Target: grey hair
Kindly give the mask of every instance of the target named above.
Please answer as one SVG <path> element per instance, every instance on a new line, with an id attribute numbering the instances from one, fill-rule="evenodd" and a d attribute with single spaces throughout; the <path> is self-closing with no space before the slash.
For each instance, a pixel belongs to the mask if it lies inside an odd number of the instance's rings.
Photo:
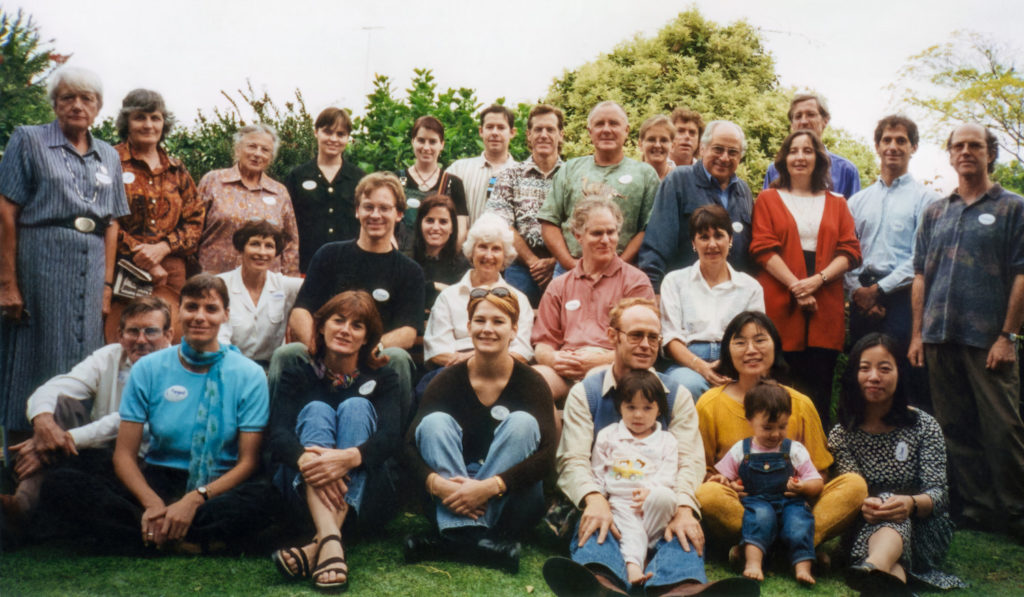
<path id="1" fill-rule="evenodd" d="M 103 88 L 101 80 L 95 72 L 81 67 L 71 66 L 62 66 L 50 76 L 47 85 L 47 93 L 52 106 L 56 108 L 57 98 L 57 93 L 60 87 L 66 87 L 75 91 L 95 93 L 100 109 L 103 103 Z"/>
<path id="2" fill-rule="evenodd" d="M 617 102 L 610 100 L 605 100 L 595 105 L 588 115 L 587 122 L 587 126 L 590 126 L 595 113 L 602 108 L 611 107 L 617 108 L 622 114 L 627 126 L 629 125 L 628 115 L 622 106 Z"/>
<path id="3" fill-rule="evenodd" d="M 593 212 L 601 209 L 605 209 L 609 211 L 617 222 L 617 227 L 621 230 L 624 219 L 621 209 L 617 203 L 611 198 L 605 195 L 594 195 L 584 198 L 577 202 L 573 210 L 571 217 L 571 229 L 573 233 L 582 235 L 585 231 L 587 222 L 590 216 Z"/>
<path id="4" fill-rule="evenodd" d="M 820 116 L 826 121 L 830 120 L 830 114 L 827 102 L 821 94 L 810 92 L 796 94 L 791 100 L 789 109 L 786 116 L 791 124 L 793 120 L 793 114 L 796 104 L 809 100 L 815 100 L 818 107 Z"/>
<path id="5" fill-rule="evenodd" d="M 504 252 L 504 258 L 503 268 L 509 266 L 516 258 L 517 252 L 514 246 L 514 236 L 512 230 L 503 218 L 494 213 L 488 212 L 480 216 L 470 228 L 462 248 L 465 256 L 471 261 L 475 246 L 482 242 L 501 242 Z"/>
<path id="6" fill-rule="evenodd" d="M 273 148 L 272 155 L 272 159 L 276 159 L 280 142 L 278 134 L 274 127 L 265 123 L 258 123 L 241 127 L 233 136 L 233 153 L 237 156 L 238 151 L 244 138 L 250 134 L 257 133 L 268 134 L 272 139 Z"/>
<path id="7" fill-rule="evenodd" d="M 116 119 L 116 127 L 120 138 L 125 141 L 129 136 L 129 122 L 132 114 L 139 112 L 146 113 L 160 112 L 164 121 L 160 142 L 165 139 L 176 122 L 172 113 L 168 111 L 162 95 L 155 91 L 139 88 L 131 91 L 126 95 Z"/>
<path id="8" fill-rule="evenodd" d="M 702 148 L 710 146 L 712 137 L 716 128 L 720 125 L 726 124 L 731 125 L 738 131 L 741 139 L 741 148 L 744 155 L 747 150 L 747 142 L 743 129 L 733 122 L 726 120 L 714 120 L 708 123 L 702 136 L 700 141 Z"/>

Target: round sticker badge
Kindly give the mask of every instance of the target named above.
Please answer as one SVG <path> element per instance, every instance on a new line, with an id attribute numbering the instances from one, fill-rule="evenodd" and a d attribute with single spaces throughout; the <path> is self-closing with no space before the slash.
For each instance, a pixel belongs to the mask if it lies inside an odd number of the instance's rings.
<path id="1" fill-rule="evenodd" d="M 372 291 L 372 296 L 376 301 L 380 302 L 384 302 L 390 299 L 390 294 L 386 289 L 379 288 Z"/>
<path id="2" fill-rule="evenodd" d="M 312 190 L 316 188 L 316 182 L 313 180 L 305 180 L 301 185 L 303 189 L 308 190 Z"/>
<path id="3" fill-rule="evenodd" d="M 619 184 L 629 184 L 633 179 L 632 175 L 628 174 L 625 174 L 618 179 Z"/>
<path id="4" fill-rule="evenodd" d="M 732 228 L 734 231 L 734 233 L 742 233 L 744 228 L 743 224 L 742 223 L 738 221 L 734 221 L 732 224 Z"/>
<path id="5" fill-rule="evenodd" d="M 166 389 L 164 393 L 164 397 L 167 401 L 176 402 L 184 400 L 188 395 L 188 390 L 183 386 L 177 384 Z"/>
<path id="6" fill-rule="evenodd" d="M 262 199 L 265 204 L 271 206 L 275 205 L 277 202 L 276 198 L 272 196 L 263 196 Z"/>
<path id="7" fill-rule="evenodd" d="M 130 184 L 134 182 L 136 177 L 134 173 L 130 172 L 123 172 L 122 178 L 124 184 Z"/>
<path id="8" fill-rule="evenodd" d="M 112 180 L 110 176 L 103 172 L 97 172 L 95 177 L 98 182 L 102 184 L 111 184 Z"/>
<path id="9" fill-rule="evenodd" d="M 502 421 L 506 419 L 509 416 L 510 412 L 508 408 L 502 405 L 496 405 L 491 408 L 491 415 L 495 420 Z"/>
<path id="10" fill-rule="evenodd" d="M 360 386 L 358 391 L 361 395 L 366 396 L 370 395 L 374 390 L 376 386 L 376 380 L 370 380 Z"/>
<path id="11" fill-rule="evenodd" d="M 580 300 L 575 299 L 568 301 L 565 305 L 566 311 L 574 311 L 578 310 L 581 306 Z"/>
<path id="12" fill-rule="evenodd" d="M 898 221 L 894 221 L 891 226 L 893 232 L 902 232 L 905 230 L 905 226 L 903 222 Z"/>
<path id="13" fill-rule="evenodd" d="M 410 208 L 415 209 L 419 207 L 421 203 L 419 199 L 411 198 L 407 200 L 407 206 Z"/>
<path id="14" fill-rule="evenodd" d="M 996 219 L 995 216 L 989 213 L 985 213 L 978 216 L 978 220 L 982 225 L 989 226 L 995 223 Z"/>
<path id="15" fill-rule="evenodd" d="M 901 441 L 896 445 L 895 452 L 895 459 L 900 462 L 904 462 L 908 459 L 909 455 L 909 448 L 907 442 Z"/>

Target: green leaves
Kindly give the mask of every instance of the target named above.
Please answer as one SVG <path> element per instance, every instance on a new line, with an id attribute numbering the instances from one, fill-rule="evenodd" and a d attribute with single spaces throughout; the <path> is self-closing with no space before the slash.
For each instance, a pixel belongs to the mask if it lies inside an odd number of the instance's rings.
<path id="1" fill-rule="evenodd" d="M 20 10 L 13 15 L 0 7 L 0 150 L 5 147 L 15 127 L 22 125 L 40 124 L 53 120 L 53 114 L 46 93 L 46 77 L 55 68 L 67 60 L 68 56 L 57 54 L 47 48 L 51 41 L 44 42 L 40 40 L 37 26 L 32 19 Z"/>

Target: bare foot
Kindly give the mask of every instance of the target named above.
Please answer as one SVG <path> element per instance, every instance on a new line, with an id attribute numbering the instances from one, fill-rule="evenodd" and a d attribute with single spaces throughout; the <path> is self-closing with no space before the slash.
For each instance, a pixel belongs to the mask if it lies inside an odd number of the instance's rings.
<path id="1" fill-rule="evenodd" d="M 754 545 L 748 543 L 744 545 L 744 552 L 745 566 L 743 572 L 743 576 L 759 581 L 763 581 L 764 577 L 762 568 L 763 554 L 762 550 Z"/>
<path id="2" fill-rule="evenodd" d="M 743 572 L 743 576 L 755 580 L 759 581 L 763 581 L 764 577 L 763 572 L 760 565 L 752 565 L 748 563 Z"/>
<path id="3" fill-rule="evenodd" d="M 812 560 L 806 560 L 797 563 L 795 566 L 795 576 L 799 583 L 810 585 L 814 585 L 816 582 L 811 572 L 812 568 Z"/>
<path id="4" fill-rule="evenodd" d="M 290 571 L 294 574 L 299 574 L 302 572 L 301 567 L 301 563 L 291 554 L 289 550 L 282 550 L 281 554 L 281 558 Z M 316 538 L 312 542 L 300 548 L 305 554 L 307 559 L 311 566 L 315 563 L 314 559 L 316 555 L 316 547 L 317 549 Z"/>
<path id="5" fill-rule="evenodd" d="M 641 585 L 654 575 L 652 573 L 644 573 L 642 568 L 638 564 L 632 563 L 626 563 L 628 582 L 632 585 Z"/>

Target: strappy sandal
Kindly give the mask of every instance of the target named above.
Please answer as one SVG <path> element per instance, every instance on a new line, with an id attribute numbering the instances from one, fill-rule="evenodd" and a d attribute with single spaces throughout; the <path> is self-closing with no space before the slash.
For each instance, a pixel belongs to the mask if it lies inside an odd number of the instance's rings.
<path id="1" fill-rule="evenodd" d="M 272 554 L 272 558 L 279 573 L 285 578 L 291 580 L 308 578 L 310 575 L 310 564 L 305 552 L 301 547 L 291 547 L 290 548 L 278 550 Z M 285 555 L 290 555 L 298 566 L 298 570 L 294 571 L 290 568 L 284 558 Z"/>
<path id="2" fill-rule="evenodd" d="M 348 567 L 344 553 L 344 545 L 339 535 L 329 535 L 319 540 L 317 550 L 316 558 L 317 562 L 315 567 L 310 574 L 316 588 L 324 591 L 333 592 L 341 592 L 347 590 L 348 586 Z M 341 547 L 343 555 L 339 557 L 335 556 L 322 561 L 320 559 L 320 553 L 324 544 L 332 541 L 337 541 Z M 316 579 L 326 572 L 344 573 L 345 577 L 344 581 L 326 582 L 322 582 Z"/>

